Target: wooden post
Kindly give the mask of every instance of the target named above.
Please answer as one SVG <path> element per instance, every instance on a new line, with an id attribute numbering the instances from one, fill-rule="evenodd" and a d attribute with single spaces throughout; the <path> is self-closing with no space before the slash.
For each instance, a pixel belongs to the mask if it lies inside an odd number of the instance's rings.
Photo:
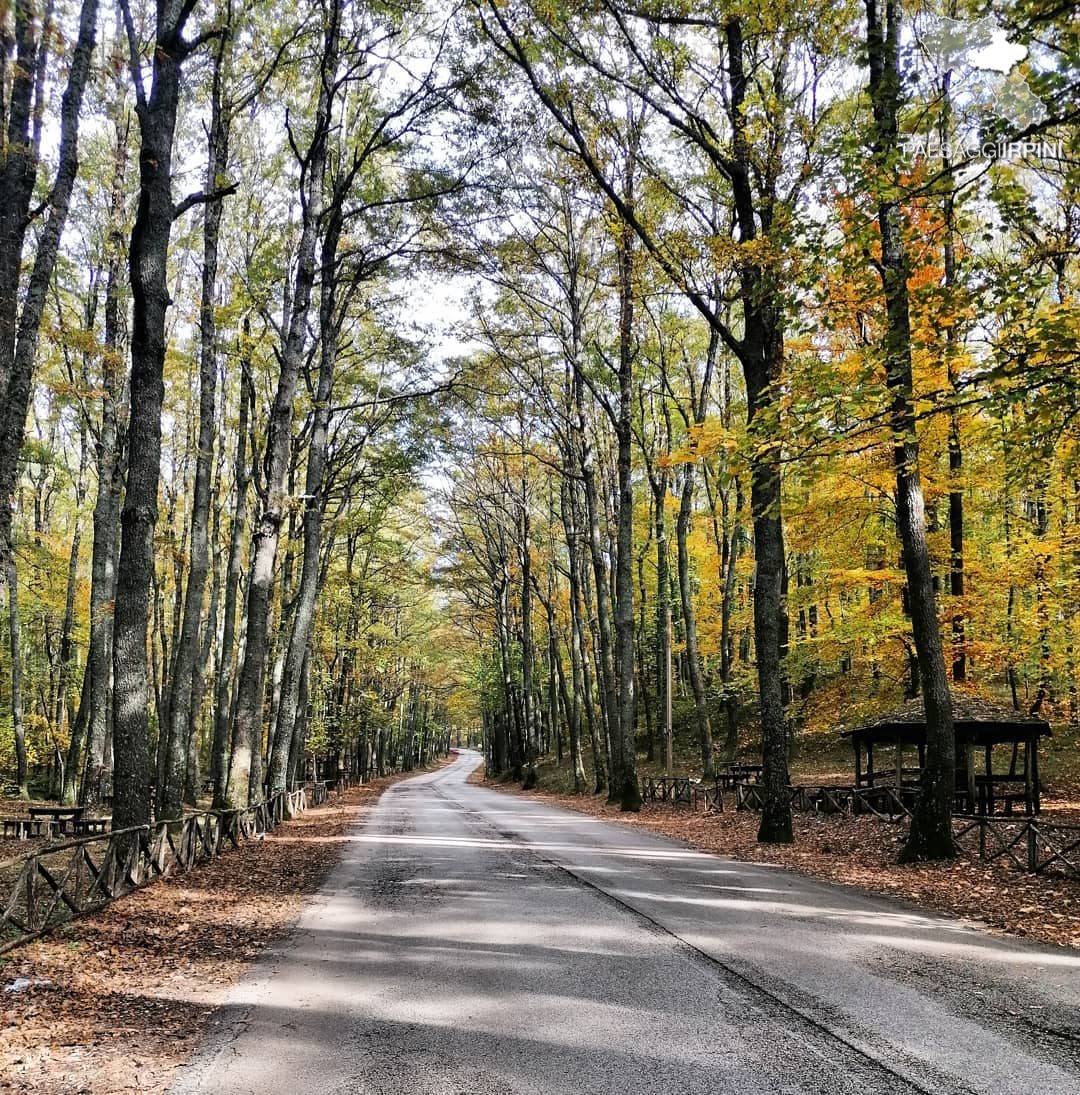
<path id="1" fill-rule="evenodd" d="M 1025 740 L 1024 767 L 1025 791 L 1025 813 L 1030 816 L 1034 813 L 1034 805 L 1032 771 L 1033 738 L 1030 736 Z"/>
<path id="2" fill-rule="evenodd" d="M 1035 789 L 1035 811 L 1037 815 L 1042 809 L 1042 787 L 1038 781 L 1038 735 L 1034 735 L 1032 742 L 1033 747 L 1032 752 L 1032 783 Z"/>
<path id="3" fill-rule="evenodd" d="M 970 812 L 974 815 L 977 809 L 975 781 L 974 744 L 969 740 L 964 745 L 965 760 L 966 785 Z"/>
<path id="4" fill-rule="evenodd" d="M 986 792 L 985 796 L 987 816 L 992 816 L 994 813 L 994 799 L 993 782 L 992 759 L 992 744 L 988 743 L 985 747 L 985 760 Z"/>
<path id="5" fill-rule="evenodd" d="M 867 764 L 866 775 L 867 785 L 872 787 L 874 784 L 873 757 L 873 741 L 867 741 Z"/>
<path id="6" fill-rule="evenodd" d="M 853 737 L 853 744 L 855 755 L 855 763 L 856 787 L 861 786 L 862 778 L 861 753 L 862 755 L 861 743 Z"/>
<path id="7" fill-rule="evenodd" d="M 28 863 L 28 869 L 26 881 L 26 919 L 27 927 L 30 932 L 36 931 L 37 903 L 36 887 L 37 873 L 37 859 L 35 855 Z"/>

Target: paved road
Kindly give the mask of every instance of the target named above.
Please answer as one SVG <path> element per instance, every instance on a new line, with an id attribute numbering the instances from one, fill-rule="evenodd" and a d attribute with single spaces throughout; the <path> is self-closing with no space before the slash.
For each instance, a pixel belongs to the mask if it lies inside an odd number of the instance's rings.
<path id="1" fill-rule="evenodd" d="M 235 992 L 212 1037 L 176 1082 L 173 1095 L 344 1095 L 350 1093 L 449 1095 L 557 1095 L 840 1093 L 983 1092 L 998 1095 L 1076 1095 L 1080 1090 L 1080 954 L 1002 941 L 967 926 L 772 868 L 727 861 L 669 841 L 466 783 L 480 757 L 465 753 L 449 767 L 395 785 L 352 837 L 338 869 L 287 940 L 267 955 Z"/>

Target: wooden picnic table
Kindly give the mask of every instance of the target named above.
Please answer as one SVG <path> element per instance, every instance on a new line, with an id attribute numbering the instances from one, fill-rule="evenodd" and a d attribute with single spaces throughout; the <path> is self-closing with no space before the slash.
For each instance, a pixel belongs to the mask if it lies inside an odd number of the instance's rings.
<path id="1" fill-rule="evenodd" d="M 76 819 L 81 818 L 85 811 L 85 807 L 81 806 L 33 806 L 28 808 L 28 813 L 31 818 L 48 817 L 58 820 L 62 818 L 69 818 Z"/>
<path id="2" fill-rule="evenodd" d="M 723 766 L 717 778 L 720 786 L 728 788 L 739 782 L 760 782 L 760 776 L 763 771 L 763 766 L 759 764 L 729 763 Z"/>
<path id="3" fill-rule="evenodd" d="M 68 822 L 76 822 L 82 819 L 85 810 L 84 806 L 33 806 L 28 809 L 28 813 L 31 819 L 47 818 L 54 822 L 57 833 L 67 833 Z"/>

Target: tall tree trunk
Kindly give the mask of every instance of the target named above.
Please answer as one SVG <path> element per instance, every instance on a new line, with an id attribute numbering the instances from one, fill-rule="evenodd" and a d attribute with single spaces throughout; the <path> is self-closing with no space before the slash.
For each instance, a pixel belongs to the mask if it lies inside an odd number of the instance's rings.
<path id="1" fill-rule="evenodd" d="M 529 789 L 536 785 L 537 736 L 535 727 L 533 665 L 534 658 L 532 621 L 531 588 L 530 521 L 528 491 L 527 462 L 522 460 L 520 524 L 521 547 L 521 627 L 523 711 L 525 728 L 526 768 L 522 787 Z"/>
<path id="2" fill-rule="evenodd" d="M 612 723 L 613 753 L 618 759 L 618 783 L 613 779 L 611 793 L 616 796 L 622 810 L 636 812 L 640 809 L 641 800 L 636 771 L 635 683 L 635 618 L 633 598 L 633 493 L 632 462 L 633 426 L 632 422 L 634 337 L 633 231 L 624 223 L 621 227 L 618 254 L 620 307 L 619 406 L 617 421 L 617 479 L 618 483 L 617 548 L 615 563 L 615 626 L 618 663 L 616 696 L 619 707 L 617 717 Z M 632 137 L 625 170 L 625 199 L 632 207 L 636 137 Z"/>
<path id="3" fill-rule="evenodd" d="M 0 174 L 0 556 L 10 548 L 12 507 L 42 317 L 66 221 L 78 167 L 78 132 L 79 116 L 95 43 L 98 0 L 82 0 L 77 40 L 71 54 L 67 84 L 61 103 L 57 170 L 47 198 L 48 213 L 37 246 L 25 292 L 20 289 L 23 245 L 30 220 L 29 211 L 37 174 L 44 73 L 48 64 L 48 25 L 51 20 L 52 1 L 46 4 L 46 15 L 40 28 L 35 23 L 33 5 L 25 0 L 14 3 L 17 59 L 8 96 L 7 137 Z"/>
<path id="4" fill-rule="evenodd" d="M 672 730 L 671 711 L 672 689 L 672 626 L 670 596 L 669 555 L 665 503 L 668 486 L 668 471 L 666 466 L 660 470 L 653 484 L 654 525 L 656 538 L 656 615 L 655 628 L 657 675 L 657 724 L 660 731 L 667 775 L 672 777 Z"/>
<path id="5" fill-rule="evenodd" d="M 250 333 L 250 320 L 245 316 L 243 331 L 245 344 L 241 357 L 241 378 L 240 403 L 234 467 L 235 471 L 234 504 L 230 534 L 230 546 L 226 571 L 221 645 L 218 660 L 218 672 L 215 690 L 213 738 L 211 748 L 211 773 L 214 809 L 225 808 L 232 707 L 233 658 L 237 623 L 237 606 L 243 562 L 243 546 L 248 490 L 251 476 L 246 453 L 249 406 L 253 403 L 254 395 L 246 344 Z"/>
<path id="6" fill-rule="evenodd" d="M 188 768 L 188 746 L 194 708 L 193 689 L 200 650 L 200 634 L 209 562 L 209 526 L 216 426 L 217 334 L 215 315 L 219 241 L 223 202 L 215 199 L 205 204 L 203 223 L 203 255 L 199 320 L 199 423 L 192 503 L 188 577 L 184 598 L 182 624 L 174 650 L 174 670 L 171 680 L 168 727 L 161 730 L 167 735 L 164 793 L 158 812 L 161 817 L 175 818 L 181 815 Z M 223 26 L 215 53 L 211 78 L 210 117 L 207 129 L 207 164 L 205 190 L 208 195 L 215 190 L 228 168 L 229 118 L 222 104 L 223 69 L 231 31 Z M 215 626 L 212 617 L 207 626 Z"/>
<path id="7" fill-rule="evenodd" d="M 91 564 L 89 666 L 90 684 L 85 767 L 80 792 L 80 802 L 92 815 L 100 802 L 107 740 L 111 742 L 110 689 L 113 612 L 123 469 L 120 457 L 121 435 L 117 412 L 119 397 L 120 282 L 121 253 L 114 245 L 110 253 L 105 300 L 105 335 L 102 359 L 102 404 L 96 456 L 97 492 L 93 515 L 93 542 Z M 123 202 L 123 181 L 126 168 L 127 130 L 118 128 L 112 192 L 112 225 L 118 224 Z"/>
<path id="8" fill-rule="evenodd" d="M 293 787 L 297 781 L 307 737 L 308 721 L 310 666 L 310 648 L 305 653 L 301 674 L 296 722 L 290 746 L 287 774 L 288 786 Z"/>
<path id="9" fill-rule="evenodd" d="M 574 768 L 575 790 L 583 790 L 585 776 L 580 744 L 583 714 L 588 721 L 592 746 L 595 752 L 596 736 L 593 721 L 591 693 L 591 681 L 588 676 L 588 656 L 584 646 L 579 571 L 580 561 L 579 543 L 580 539 L 576 519 L 576 507 L 568 469 L 561 484 L 561 512 L 567 549 L 570 610 L 570 643 L 571 673 L 573 684 L 573 705 L 571 717 L 571 758 Z M 603 771 L 594 752 L 594 794 L 603 791 Z M 567 469 L 573 467 L 568 452 L 564 454 L 564 465 Z"/>
<path id="10" fill-rule="evenodd" d="M 134 310 L 128 439 L 129 449 L 115 605 L 114 642 L 114 792 L 113 827 L 119 829 L 150 822 L 150 774 L 148 764 L 148 694 L 147 641 L 149 597 L 154 567 L 153 547 L 160 465 L 166 311 L 170 302 L 167 283 L 167 262 L 174 211 L 170 183 L 181 65 L 190 48 L 181 35 L 193 5 L 181 5 L 178 0 L 157 0 L 156 37 L 153 50 L 152 88 L 148 99 L 142 89 L 138 48 L 129 0 L 120 0 L 131 51 L 132 75 L 137 88 L 137 114 L 140 129 L 139 200 L 128 253 Z"/>
<path id="11" fill-rule="evenodd" d="M 636 639 L 635 643 L 638 696 L 639 705 L 645 711 L 646 731 L 646 759 L 651 762 L 655 759 L 655 736 L 653 698 L 650 694 L 646 659 L 647 639 L 646 611 L 647 595 L 644 565 L 650 542 L 646 542 L 636 560 L 638 598 Z"/>
<path id="12" fill-rule="evenodd" d="M 86 495 L 85 476 L 88 455 L 86 422 L 84 418 L 80 423 L 80 458 L 75 490 L 76 515 L 69 553 L 64 614 L 61 633 L 55 713 L 54 721 L 60 738 L 68 721 L 69 698 L 68 694 L 73 667 L 74 652 L 73 631 L 75 620 L 75 601 L 78 576 L 78 567 L 82 536 L 81 514 Z M 85 715 L 82 719 L 70 720 L 71 727 L 60 797 L 64 804 L 75 804 L 83 741 Z"/>
<path id="13" fill-rule="evenodd" d="M 249 800 L 254 751 L 261 748 L 263 705 L 275 560 L 286 504 L 285 481 L 290 459 L 294 396 L 305 352 L 309 308 L 316 272 L 316 244 L 321 212 L 327 137 L 330 125 L 338 61 L 341 7 L 336 1 L 331 7 L 319 69 L 319 93 L 313 135 L 304 160 L 303 180 L 308 189 L 303 202 L 302 227 L 295 272 L 289 323 L 282 351 L 278 386 L 268 428 L 266 447 L 265 499 L 252 537 L 252 557 L 244 660 L 240 670 L 231 760 L 226 797 L 231 806 L 241 806 Z"/>
<path id="14" fill-rule="evenodd" d="M 16 783 L 18 797 L 28 798 L 28 762 L 23 715 L 23 698 L 22 694 L 23 670 L 20 617 L 18 602 L 16 561 L 13 551 L 8 553 L 5 568 L 5 578 L 8 590 L 9 649 L 11 665 L 11 709 L 16 758 Z"/>
<path id="15" fill-rule="evenodd" d="M 323 481 L 328 452 L 332 392 L 338 351 L 337 278 L 337 250 L 342 228 L 341 207 L 335 196 L 322 248 L 320 299 L 320 362 L 307 458 L 303 523 L 303 561 L 288 647 L 284 663 L 268 780 L 269 794 L 285 790 L 287 781 L 287 762 L 296 720 L 301 676 L 313 626 L 320 581 L 320 555 L 322 547 L 322 524 L 325 505 Z"/>
<path id="16" fill-rule="evenodd" d="M 677 572 L 685 634 L 687 667 L 694 699 L 702 764 L 703 777 L 710 781 L 715 775 L 712 734 L 704 678 L 697 640 L 696 620 L 689 564 L 688 539 L 694 492 L 694 467 L 686 464 L 680 499 L 680 507 L 676 523 L 677 557 Z"/>
<path id="17" fill-rule="evenodd" d="M 964 513 L 962 480 L 963 458 L 959 410 L 952 406 L 949 413 L 948 437 L 950 564 L 950 595 L 955 606 L 952 617 L 952 676 L 955 683 L 962 683 L 966 678 L 966 639 L 963 609 L 964 587 Z M 951 71 L 946 71 L 942 83 L 942 144 L 943 154 L 942 173 L 949 187 L 943 202 L 943 217 L 945 236 L 943 251 L 945 303 L 949 313 L 944 336 L 944 352 L 947 378 L 953 399 L 958 398 L 957 374 L 958 320 L 956 295 L 957 289 L 957 261 L 955 239 L 955 194 L 952 188 L 951 159 L 948 153 L 952 112 L 951 95 Z"/>
<path id="18" fill-rule="evenodd" d="M 882 195 L 878 199 L 878 225 L 881 243 L 881 276 L 886 307 L 885 360 L 886 380 L 892 401 L 890 410 L 897 489 L 897 524 L 903 550 L 913 634 L 924 690 L 927 750 L 919 793 L 906 846 L 901 856 L 905 860 L 946 858 L 955 854 L 951 824 L 955 782 L 955 750 L 952 709 L 926 536 L 926 516 L 919 472 L 919 451 L 913 402 L 912 352 L 907 280 L 909 273 L 902 232 L 902 209 L 892 172 L 899 141 L 898 118 L 902 88 L 899 67 L 901 0 L 867 0 L 867 39 L 870 74 L 870 90 L 875 122 L 875 152 L 884 175 Z"/>
<path id="19" fill-rule="evenodd" d="M 187 728 L 187 750 L 184 798 L 186 805 L 197 806 L 202 783 L 200 769 L 201 746 L 203 737 L 203 706 L 206 693 L 207 670 L 210 664 L 217 628 L 221 581 L 219 554 L 215 547 L 220 541 L 221 505 L 219 500 L 214 505 L 213 527 L 211 536 L 215 549 L 212 554 L 212 574 L 210 598 L 206 618 L 202 626 L 202 640 L 193 670 L 189 724 Z M 216 483 L 212 492 L 215 498 L 219 498 L 219 489 Z"/>
<path id="20" fill-rule="evenodd" d="M 583 411 L 579 402 L 578 442 L 580 466 L 584 489 L 586 532 L 593 571 L 597 630 L 597 663 L 610 755 L 608 767 L 608 797 L 611 802 L 620 802 L 623 781 L 622 737 L 618 726 L 619 702 L 612 634 L 612 620 L 606 561 L 600 534 L 599 507 L 591 441 L 588 437 Z"/>

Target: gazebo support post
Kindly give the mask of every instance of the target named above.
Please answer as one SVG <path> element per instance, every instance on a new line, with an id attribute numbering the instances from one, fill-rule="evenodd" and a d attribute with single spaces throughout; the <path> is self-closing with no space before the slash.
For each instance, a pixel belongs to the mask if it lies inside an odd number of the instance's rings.
<path id="1" fill-rule="evenodd" d="M 966 785 L 969 811 L 973 816 L 977 811 L 974 753 L 974 744 L 969 740 L 964 744 Z"/>
<path id="2" fill-rule="evenodd" d="M 995 803 L 993 781 L 992 758 L 992 744 L 985 745 L 986 809 L 987 816 L 992 816 L 995 812 Z"/>
<path id="3" fill-rule="evenodd" d="M 1034 748 L 1031 755 L 1032 777 L 1032 782 L 1035 787 L 1035 810 L 1036 814 L 1043 809 L 1042 798 L 1043 788 L 1038 779 L 1038 740 L 1036 739 Z"/>

